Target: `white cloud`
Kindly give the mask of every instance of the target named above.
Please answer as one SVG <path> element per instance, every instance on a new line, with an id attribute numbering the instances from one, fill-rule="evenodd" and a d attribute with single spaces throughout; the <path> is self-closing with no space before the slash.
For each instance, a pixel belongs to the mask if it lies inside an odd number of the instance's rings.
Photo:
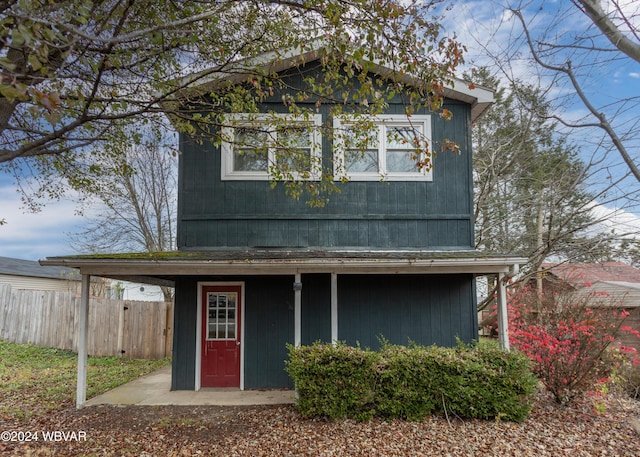
<path id="1" fill-rule="evenodd" d="M 636 79 L 640 78 L 640 73 L 636 72 L 630 72 L 629 75 L 632 78 L 636 78 Z"/>
<path id="2" fill-rule="evenodd" d="M 616 208 L 610 208 L 600 204 L 594 203 L 592 210 L 592 214 L 596 219 L 600 221 L 594 229 L 600 231 L 610 233 L 613 231 L 619 236 L 623 238 L 636 238 L 640 237 L 640 217 L 637 215 L 625 210 Z"/>
<path id="3" fill-rule="evenodd" d="M 71 201 L 50 202 L 40 213 L 31 213 L 24 209 L 20 197 L 15 188 L 4 180 L 0 180 L 0 218 L 5 220 L 6 224 L 0 226 L 0 256 L 12 257 L 29 260 L 37 260 L 49 256 L 76 254 L 67 241 L 66 233 L 74 231 L 83 221 L 82 217 L 74 214 L 75 206 Z"/>

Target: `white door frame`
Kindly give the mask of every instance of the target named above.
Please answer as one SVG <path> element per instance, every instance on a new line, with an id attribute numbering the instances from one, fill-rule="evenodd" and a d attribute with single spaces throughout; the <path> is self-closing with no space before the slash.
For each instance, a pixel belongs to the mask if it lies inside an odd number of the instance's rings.
<path id="1" fill-rule="evenodd" d="M 197 307 L 196 334 L 195 369 L 195 390 L 199 391 L 201 387 L 202 326 L 202 301 L 203 297 L 202 293 L 203 287 L 210 286 L 233 286 L 241 288 L 240 307 L 240 317 L 241 321 L 240 330 L 241 334 L 240 343 L 240 390 L 244 390 L 244 374 L 245 352 L 245 282 L 241 281 L 199 281 L 197 284 Z"/>

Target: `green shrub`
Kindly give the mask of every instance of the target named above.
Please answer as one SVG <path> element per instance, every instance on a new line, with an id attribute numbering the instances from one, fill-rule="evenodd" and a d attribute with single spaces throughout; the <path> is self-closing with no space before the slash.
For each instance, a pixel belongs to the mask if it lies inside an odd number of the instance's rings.
<path id="1" fill-rule="evenodd" d="M 295 347 L 289 346 L 288 372 L 294 381 L 298 394 L 297 408 L 305 416 L 346 417 L 358 420 L 367 420 L 374 416 L 418 420 L 432 414 L 448 414 L 466 418 L 501 418 L 518 422 L 526 419 L 537 382 L 531 371 L 529 360 L 520 353 L 500 351 L 496 345 L 482 344 L 472 348 L 461 345 L 455 348 L 384 345 L 379 352 L 357 349 L 340 344 L 335 346 L 317 343 L 311 346 Z"/>
<path id="2" fill-rule="evenodd" d="M 348 417 L 363 421 L 371 418 L 375 413 L 374 396 L 374 366 L 378 357 L 376 353 L 342 345 L 331 345 L 315 344 L 311 346 L 294 347 L 289 345 L 290 359 L 287 364 L 287 371 L 294 380 L 298 395 L 297 405 L 305 416 L 325 416 L 331 418 Z"/>
<path id="3" fill-rule="evenodd" d="M 433 349 L 415 346 L 410 349 L 406 347 L 385 345 L 379 355 L 379 362 L 376 368 L 377 415 L 387 418 L 399 418 L 413 420 L 419 420 L 437 411 L 439 399 L 434 395 L 437 381 L 431 377 L 433 359 L 429 357 L 428 352 Z"/>

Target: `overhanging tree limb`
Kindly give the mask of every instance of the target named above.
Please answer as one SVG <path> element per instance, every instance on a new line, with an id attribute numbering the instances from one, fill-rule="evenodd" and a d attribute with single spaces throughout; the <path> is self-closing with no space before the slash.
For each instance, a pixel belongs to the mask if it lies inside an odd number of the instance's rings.
<path id="1" fill-rule="evenodd" d="M 572 68 L 571 61 L 567 61 L 564 66 L 551 65 L 543 60 L 535 49 L 533 40 L 531 36 L 527 25 L 520 11 L 512 9 L 511 11 L 518 19 L 522 25 L 531 54 L 538 65 L 546 69 L 565 74 L 569 79 L 576 93 L 584 105 L 595 118 L 599 121 L 596 125 L 605 132 L 638 182 L 640 182 L 640 170 L 634 162 L 626 147 L 604 114 L 598 111 L 589 100 L 582 88 Z"/>
<path id="2" fill-rule="evenodd" d="M 572 0 L 573 3 L 586 14 L 610 42 L 619 50 L 636 61 L 640 63 L 640 46 L 628 38 L 613 22 L 602 9 L 600 0 Z"/>

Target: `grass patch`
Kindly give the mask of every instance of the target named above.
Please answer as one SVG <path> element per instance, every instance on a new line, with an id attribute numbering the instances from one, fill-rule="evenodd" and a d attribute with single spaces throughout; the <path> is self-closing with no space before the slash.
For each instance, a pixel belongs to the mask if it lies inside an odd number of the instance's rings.
<path id="1" fill-rule="evenodd" d="M 27 345 L 22 345 L 0 341 L 0 415 L 16 420 L 25 420 L 35 416 L 43 415 L 62 406 L 75 404 L 77 368 L 77 355 L 70 351 Z M 87 373 L 87 398 L 101 394 L 113 388 L 167 365 L 171 359 L 153 360 L 144 360 L 115 357 L 89 357 Z"/>

